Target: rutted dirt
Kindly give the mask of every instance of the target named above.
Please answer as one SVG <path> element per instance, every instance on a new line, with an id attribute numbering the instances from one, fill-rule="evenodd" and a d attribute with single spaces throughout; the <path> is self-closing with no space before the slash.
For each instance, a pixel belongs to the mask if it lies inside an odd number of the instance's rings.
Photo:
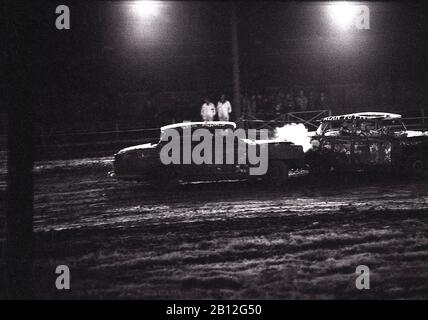
<path id="1" fill-rule="evenodd" d="M 182 185 L 177 191 L 160 193 L 138 183 L 117 181 L 106 174 L 111 168 L 111 158 L 92 158 L 65 162 L 61 161 L 37 163 L 35 189 L 36 272 L 38 297 L 43 298 L 212 298 L 235 299 L 260 298 L 428 298 L 428 181 L 396 181 L 367 177 L 357 182 L 329 181 L 332 186 L 318 186 L 310 182 L 304 173 L 295 174 L 290 179 L 288 187 L 274 192 L 242 182 Z M 70 291 L 55 290 L 55 267 L 60 264 L 69 265 L 72 275 Z M 371 270 L 370 290 L 356 290 L 355 285 L 355 267 L 366 264 Z"/>

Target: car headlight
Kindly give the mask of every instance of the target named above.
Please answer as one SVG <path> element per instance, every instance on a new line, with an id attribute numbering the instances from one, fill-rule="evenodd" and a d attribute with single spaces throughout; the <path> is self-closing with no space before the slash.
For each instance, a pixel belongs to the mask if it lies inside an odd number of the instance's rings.
<path id="1" fill-rule="evenodd" d="M 311 143 L 311 147 L 314 148 L 319 148 L 320 146 L 320 141 L 316 139 L 312 139 L 310 143 Z"/>

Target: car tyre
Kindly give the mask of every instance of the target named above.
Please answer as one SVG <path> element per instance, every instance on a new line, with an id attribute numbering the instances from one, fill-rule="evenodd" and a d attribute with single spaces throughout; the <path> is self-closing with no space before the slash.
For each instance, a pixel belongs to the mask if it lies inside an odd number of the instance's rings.
<path id="1" fill-rule="evenodd" d="M 278 161 L 273 161 L 269 162 L 268 169 L 266 174 L 264 177 L 264 182 L 267 187 L 272 188 L 278 188 L 282 186 L 286 181 L 288 178 L 288 166 L 282 161 L 276 160 Z"/>
<path id="2" fill-rule="evenodd" d="M 422 155 L 420 154 L 414 154 L 410 156 L 406 159 L 405 166 L 405 172 L 407 176 L 414 178 L 420 178 L 418 179 L 427 178 L 428 176 L 428 159 Z"/>
<path id="3" fill-rule="evenodd" d="M 177 175 L 174 169 L 169 167 L 163 167 L 154 179 L 152 183 L 158 191 L 171 191 L 177 188 L 178 186 L 178 180 Z"/>

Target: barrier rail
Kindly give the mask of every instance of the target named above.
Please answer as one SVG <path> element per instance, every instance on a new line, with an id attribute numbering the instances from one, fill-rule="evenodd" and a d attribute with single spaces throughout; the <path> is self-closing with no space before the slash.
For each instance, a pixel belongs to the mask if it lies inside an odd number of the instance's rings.
<path id="1" fill-rule="evenodd" d="M 115 130 L 111 130 L 87 132 L 73 132 L 65 133 L 67 132 L 45 134 L 43 131 L 39 136 L 39 145 L 44 146 L 54 144 L 75 143 L 73 144 L 84 143 L 93 143 L 112 142 L 124 140 L 131 140 L 149 138 L 158 138 L 160 130 L 159 128 L 144 128 L 122 129 L 116 128 Z"/>
<path id="2" fill-rule="evenodd" d="M 273 130 L 277 127 L 292 123 L 302 123 L 310 130 L 315 130 L 319 125 L 319 121 L 326 116 L 331 116 L 331 110 L 312 110 L 314 111 L 300 112 L 293 112 L 282 115 L 270 120 L 261 119 L 254 115 L 250 115 L 245 119 L 241 119 L 238 123 L 245 128 L 250 128 L 261 129 L 266 128 Z M 422 116 L 416 117 L 408 117 L 400 118 L 407 129 L 422 130 L 428 130 L 428 117 L 426 117 L 422 111 Z"/>
<path id="3" fill-rule="evenodd" d="M 276 129 L 274 127 L 282 126 L 289 123 L 302 123 L 306 126 L 316 129 L 319 125 L 315 122 L 325 117 L 331 115 L 331 110 L 311 110 L 307 111 L 290 112 L 285 114 L 263 114 L 259 115 L 257 114 L 253 115 L 251 114 L 244 115 L 244 119 L 239 120 L 239 124 L 241 124 L 247 129 L 251 127 L 251 123 L 256 125 L 251 128 L 253 129 L 261 129 L 266 128 L 272 130 Z M 261 116 L 269 116 L 274 118 L 272 119 L 261 119 Z"/>

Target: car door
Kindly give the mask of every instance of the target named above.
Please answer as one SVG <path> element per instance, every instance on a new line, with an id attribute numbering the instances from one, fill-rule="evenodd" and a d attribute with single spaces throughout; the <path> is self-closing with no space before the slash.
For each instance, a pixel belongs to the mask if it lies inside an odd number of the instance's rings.
<path id="1" fill-rule="evenodd" d="M 197 139 L 195 134 L 194 136 L 194 141 L 192 138 L 192 150 L 195 154 L 195 157 L 198 153 L 204 160 L 204 162 L 200 164 L 195 162 L 196 159 L 192 159 L 192 165 L 190 169 L 192 170 L 191 175 L 196 175 L 198 179 L 207 181 L 208 180 L 217 180 L 217 173 L 214 155 L 215 155 L 215 141 L 213 132 L 215 131 L 210 128 L 204 128 L 204 136 Z M 202 144 L 205 144 L 206 148 L 204 146 L 202 149 Z M 209 141 L 205 141 L 206 138 Z M 195 152 L 199 150 L 201 152 Z M 210 154 L 206 154 L 207 151 Z"/>
<path id="2" fill-rule="evenodd" d="M 372 165 L 383 166 L 387 166 L 391 165 L 391 160 L 392 141 L 386 137 L 369 137 L 369 151 L 370 149 L 369 156 L 370 154 L 369 160 L 369 164 Z"/>
<path id="3" fill-rule="evenodd" d="M 391 160 L 392 140 L 386 135 L 380 133 L 377 123 L 373 123 L 370 125 L 370 129 L 365 132 L 361 132 L 356 135 L 356 140 L 354 152 L 355 158 L 359 166 L 368 168 L 371 166 L 380 166 L 391 165 Z"/>
<path id="4" fill-rule="evenodd" d="M 216 141 L 217 145 L 215 147 L 214 153 L 216 157 L 222 163 L 217 163 L 215 166 L 216 173 L 221 176 L 222 179 L 237 179 L 248 172 L 248 167 L 246 163 L 247 154 L 239 151 L 246 150 L 246 143 L 242 141 L 239 137 L 235 137 L 232 129 L 216 130 Z M 233 159 L 233 161 L 229 160 Z"/>
<path id="5" fill-rule="evenodd" d="M 359 169 L 364 167 L 369 164 L 370 154 L 370 146 L 369 135 L 365 133 L 358 129 L 354 137 L 352 147 L 352 160 L 354 167 Z M 360 123 L 356 125 L 361 125 Z"/>

